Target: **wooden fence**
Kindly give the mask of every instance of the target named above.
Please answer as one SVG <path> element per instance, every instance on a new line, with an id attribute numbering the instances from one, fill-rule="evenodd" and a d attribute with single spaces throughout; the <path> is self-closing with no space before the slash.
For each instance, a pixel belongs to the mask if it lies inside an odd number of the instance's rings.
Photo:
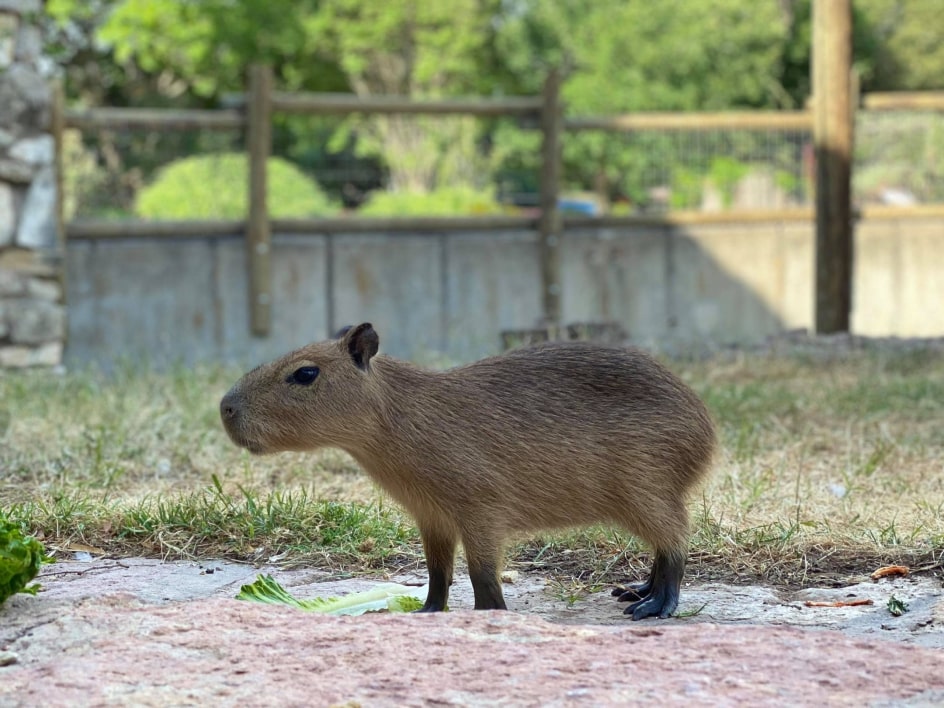
<path id="1" fill-rule="evenodd" d="M 257 336 L 267 336 L 271 326 L 271 232 L 312 233 L 349 232 L 416 232 L 535 228 L 539 229 L 544 317 L 548 324 L 560 323 L 560 237 L 562 229 L 593 223 L 615 227 L 648 224 L 814 220 L 815 210 L 806 207 L 750 212 L 649 214 L 596 217 L 562 216 L 558 207 L 561 177 L 561 146 L 566 132 L 603 131 L 607 132 L 753 130 L 780 131 L 816 130 L 813 104 L 800 111 L 751 111 L 708 113 L 642 113 L 603 117 L 565 117 L 560 94 L 561 77 L 555 70 L 548 75 L 541 96 L 416 101 L 401 97 L 384 96 L 363 98 L 345 94 L 287 93 L 274 90 L 271 68 L 259 65 L 250 68 L 247 93 L 229 98 L 224 108 L 209 110 L 103 108 L 78 110 L 65 108 L 58 90 L 52 125 L 57 146 L 61 146 L 63 129 L 244 130 L 250 169 L 248 215 L 244 221 L 81 221 L 62 224 L 62 188 L 59 192 L 58 213 L 62 238 L 103 239 L 122 237 L 224 237 L 244 235 L 249 269 L 250 328 Z M 318 115 L 364 113 L 517 117 L 532 129 L 541 131 L 540 217 L 521 216 L 271 219 L 267 206 L 266 163 L 271 151 L 273 115 L 279 113 Z M 861 98 L 861 106 L 867 110 L 944 110 L 944 93 L 872 93 Z M 944 205 L 900 208 L 880 207 L 863 209 L 862 215 L 903 216 L 918 214 L 944 218 Z M 62 185 L 61 150 L 57 150 L 57 178 Z"/>

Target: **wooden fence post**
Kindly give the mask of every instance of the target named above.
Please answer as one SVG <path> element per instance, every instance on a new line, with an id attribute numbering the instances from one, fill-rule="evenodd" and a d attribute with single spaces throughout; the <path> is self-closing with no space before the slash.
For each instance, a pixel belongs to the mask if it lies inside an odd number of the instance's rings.
<path id="1" fill-rule="evenodd" d="M 543 104 L 541 113 L 542 145 L 542 163 L 540 179 L 540 221 L 539 225 L 544 325 L 560 326 L 561 312 L 560 256 L 562 224 L 558 202 L 561 171 L 561 140 L 563 121 L 560 93 L 561 80 L 559 70 L 555 68 L 548 74 L 543 91 Z"/>
<path id="2" fill-rule="evenodd" d="M 249 209 L 246 231 L 246 243 L 248 268 L 250 327 L 253 335 L 263 337 L 269 334 L 271 327 L 271 233 L 267 202 L 267 174 L 266 169 L 271 150 L 271 108 L 273 81 L 271 66 L 254 65 L 250 68 L 247 113 L 248 122 L 247 139 L 249 170 Z"/>
<path id="3" fill-rule="evenodd" d="M 61 291 L 61 302 L 66 305 L 67 289 L 67 252 L 65 218 L 64 167 L 65 96 L 64 87 L 61 79 L 55 79 L 52 84 L 52 96 L 50 120 L 50 129 L 53 139 L 53 162 L 55 193 L 54 215 L 56 236 L 58 279 Z M 64 345 L 68 334 L 67 330 L 63 338 Z"/>
<path id="4" fill-rule="evenodd" d="M 53 139 L 54 151 L 55 209 L 55 224 L 57 239 L 57 245 L 64 257 L 65 238 L 64 217 L 64 205 L 65 197 L 63 189 L 63 144 L 65 124 L 65 102 L 63 86 L 61 80 L 55 80 L 52 85 L 51 123 L 50 127 Z"/>
<path id="5" fill-rule="evenodd" d="M 816 227 L 815 330 L 821 333 L 849 331 L 852 289 L 853 230 L 851 216 L 851 163 L 855 114 L 852 102 L 852 27 L 851 0 L 814 0 L 813 84 L 814 140 L 816 163 Z"/>

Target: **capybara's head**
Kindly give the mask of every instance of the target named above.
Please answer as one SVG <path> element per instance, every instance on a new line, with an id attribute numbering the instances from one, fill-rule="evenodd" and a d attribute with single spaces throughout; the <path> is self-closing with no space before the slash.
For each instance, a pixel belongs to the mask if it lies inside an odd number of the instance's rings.
<path id="1" fill-rule="evenodd" d="M 348 441 L 357 442 L 376 407 L 376 383 L 371 373 L 371 359 L 378 351 L 379 337 L 369 322 L 339 331 L 337 339 L 311 344 L 254 369 L 243 376 L 221 400 L 220 413 L 226 431 L 235 443 L 257 455 L 289 450 L 302 451 L 328 446 L 344 447 Z"/>

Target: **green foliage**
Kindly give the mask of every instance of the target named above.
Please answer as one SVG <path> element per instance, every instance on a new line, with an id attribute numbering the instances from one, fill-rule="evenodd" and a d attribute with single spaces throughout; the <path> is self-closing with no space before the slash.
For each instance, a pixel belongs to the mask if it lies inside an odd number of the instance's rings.
<path id="1" fill-rule="evenodd" d="M 23 533 L 19 524 L 9 519 L 0 510 L 0 606 L 12 595 L 22 592 L 35 595 L 39 585 L 28 585 L 38 573 L 42 565 L 53 561 L 46 556 L 43 545 L 36 539 Z"/>
<path id="2" fill-rule="evenodd" d="M 140 191 L 135 207 L 137 216 L 153 219 L 241 219 L 246 217 L 248 206 L 248 158 L 244 154 L 224 153 L 186 158 L 173 162 L 161 170 L 153 183 Z M 267 168 L 269 208 L 273 217 L 280 218 L 324 215 L 333 213 L 336 209 L 316 184 L 290 163 L 279 158 L 270 158 Z"/>
<path id="3" fill-rule="evenodd" d="M 864 39 L 870 40 L 873 59 L 862 86 L 867 90 L 921 90 L 944 89 L 944 44 L 941 40 L 941 18 L 944 7 L 938 0 L 855 0 L 856 18 L 867 29 L 868 37 L 863 39 L 857 30 L 857 45 L 861 48 Z"/>
<path id="4" fill-rule="evenodd" d="M 273 65 L 281 83 L 288 88 L 302 90 L 341 90 L 345 86 L 336 62 L 322 51 L 318 36 L 308 32 L 309 19 L 320 10 L 318 0 L 295 0 L 291 3 L 266 0 L 202 0 L 198 3 L 181 0 L 113 0 L 96 34 L 96 41 L 109 51 L 119 66 L 135 65 L 147 75 L 164 75 L 164 86 L 175 85 L 199 96 L 218 96 L 221 92 L 242 90 L 246 68 L 252 62 L 265 62 Z M 65 18 L 85 4 L 88 0 L 50 0 L 51 10 L 57 18 Z"/>
<path id="5" fill-rule="evenodd" d="M 364 206 L 360 208 L 359 213 L 366 216 L 433 216 L 497 214 L 502 212 L 502 208 L 490 191 L 459 186 L 457 187 L 445 187 L 429 192 L 374 192 Z"/>

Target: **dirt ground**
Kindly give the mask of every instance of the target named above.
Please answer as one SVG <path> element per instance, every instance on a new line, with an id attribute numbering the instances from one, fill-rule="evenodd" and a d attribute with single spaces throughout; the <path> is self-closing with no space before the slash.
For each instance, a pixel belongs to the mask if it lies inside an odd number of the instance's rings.
<path id="1" fill-rule="evenodd" d="M 556 584 L 527 573 L 504 585 L 510 613 L 474 613 L 468 576 L 458 575 L 450 599 L 451 612 L 431 620 L 419 615 L 379 615 L 337 618 L 233 600 L 241 585 L 269 572 L 298 598 L 334 596 L 370 588 L 380 579 L 327 580 L 322 572 L 255 567 L 222 561 L 165 563 L 143 559 L 98 559 L 61 562 L 44 568 L 40 595 L 12 597 L 0 610 L 0 706 L 107 705 L 339 705 L 610 705 L 643 698 L 690 705 L 944 705 L 944 592 L 941 576 L 903 577 L 857 583 L 839 588 L 784 591 L 769 587 L 710 584 L 683 587 L 680 618 L 630 622 L 606 589 L 569 602 Z M 851 607 L 806 607 L 805 600 L 871 599 L 874 604 Z M 891 595 L 907 604 L 908 612 L 895 618 L 886 607 Z M 414 585 L 422 596 L 423 576 L 397 576 L 388 580 Z"/>

